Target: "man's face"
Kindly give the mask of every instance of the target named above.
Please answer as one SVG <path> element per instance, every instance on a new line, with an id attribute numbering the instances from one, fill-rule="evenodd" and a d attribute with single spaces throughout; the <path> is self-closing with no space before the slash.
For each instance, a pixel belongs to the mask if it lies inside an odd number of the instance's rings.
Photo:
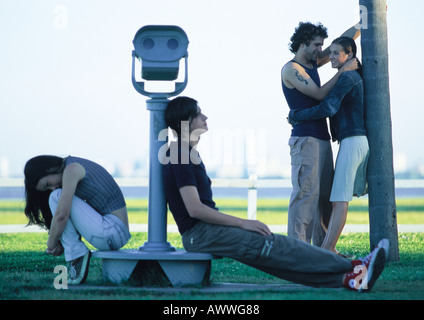
<path id="1" fill-rule="evenodd" d="M 202 112 L 199 106 L 198 109 L 197 114 L 190 122 L 190 133 L 194 132 L 192 131 L 197 131 L 197 133 L 201 134 L 209 130 L 208 129 L 208 128 L 206 120 L 208 119 L 208 117 L 202 113 Z"/>
<path id="2" fill-rule="evenodd" d="M 304 45 L 304 48 L 305 56 L 308 60 L 312 62 L 316 62 L 318 57 L 319 53 L 322 52 L 322 47 L 324 43 L 324 38 L 323 38 L 319 36 L 316 37 L 310 41 L 309 45 Z"/>

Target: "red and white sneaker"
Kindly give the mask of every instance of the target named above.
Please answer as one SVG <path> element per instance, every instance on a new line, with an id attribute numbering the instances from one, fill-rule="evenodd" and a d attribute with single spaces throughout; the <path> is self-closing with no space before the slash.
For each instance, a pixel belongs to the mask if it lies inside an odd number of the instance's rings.
<path id="1" fill-rule="evenodd" d="M 379 241 L 379 242 L 375 248 L 375 249 L 379 248 L 383 248 L 385 253 L 385 259 L 388 260 L 389 256 L 389 251 L 390 243 L 388 239 L 383 239 Z M 368 258 L 369 254 L 368 256 L 364 258 L 360 258 L 353 260 L 351 260 L 351 263 L 354 268 L 358 265 L 360 265 L 364 264 L 364 261 Z"/>
<path id="2" fill-rule="evenodd" d="M 352 290 L 355 290 L 359 292 L 366 292 L 371 290 L 375 283 L 378 278 L 384 269 L 386 258 L 386 248 L 388 250 L 388 241 L 381 242 L 381 240 L 379 244 L 368 256 L 350 262 L 354 268 L 353 272 L 345 274 L 344 286 Z"/>
<path id="3" fill-rule="evenodd" d="M 390 241 L 387 239 L 382 239 L 382 241 L 381 239 L 377 245 L 377 247 L 380 247 L 384 249 L 385 253 L 385 258 L 387 261 L 389 257 L 389 253 Z"/>

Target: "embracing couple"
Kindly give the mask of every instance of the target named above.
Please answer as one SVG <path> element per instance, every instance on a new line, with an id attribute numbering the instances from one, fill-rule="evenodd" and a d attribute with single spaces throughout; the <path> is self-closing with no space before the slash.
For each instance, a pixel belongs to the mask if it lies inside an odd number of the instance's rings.
<path id="1" fill-rule="evenodd" d="M 354 39 L 359 35 L 359 31 L 354 27 L 348 30 L 340 37 L 334 40 L 327 49 L 322 50 L 324 40 L 327 36 L 327 29 L 320 24 L 299 23 L 291 39 L 290 49 L 296 56 L 282 68 L 282 87 L 290 110 L 288 121 L 294 126 L 289 140 L 292 170 L 292 180 L 293 188 L 288 211 L 288 235 L 297 239 L 308 242 L 339 254 L 335 247 L 346 221 L 348 205 L 353 195 L 360 196 L 366 194 L 366 172 L 369 150 L 364 117 L 364 96 L 361 65 L 356 57 L 357 49 Z M 330 61 L 338 71 L 327 83 L 321 87 L 318 68 Z M 335 169 L 333 169 L 333 157 L 327 125 L 326 117 L 330 117 L 331 139 L 339 142 L 340 146 L 336 162 Z"/>

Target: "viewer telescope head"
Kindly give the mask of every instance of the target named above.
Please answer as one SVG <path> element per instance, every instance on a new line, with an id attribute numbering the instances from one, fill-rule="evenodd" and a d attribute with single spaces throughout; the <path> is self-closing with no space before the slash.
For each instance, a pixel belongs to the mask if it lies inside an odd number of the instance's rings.
<path id="1" fill-rule="evenodd" d="M 144 82 L 136 82 L 134 74 L 134 58 L 141 60 L 141 76 L 144 80 L 161 81 L 172 81 L 178 78 L 180 59 L 185 58 L 185 79 L 183 83 L 175 83 L 175 92 L 163 94 L 168 97 L 179 93 L 183 91 L 187 83 L 187 62 L 188 52 L 187 50 L 189 42 L 186 33 L 180 27 L 174 26 L 148 25 L 139 29 L 134 38 L 133 42 L 134 46 L 133 57 L 133 83 L 136 90 L 142 94 L 147 96 L 158 95 L 158 93 L 149 93 L 144 90 Z"/>

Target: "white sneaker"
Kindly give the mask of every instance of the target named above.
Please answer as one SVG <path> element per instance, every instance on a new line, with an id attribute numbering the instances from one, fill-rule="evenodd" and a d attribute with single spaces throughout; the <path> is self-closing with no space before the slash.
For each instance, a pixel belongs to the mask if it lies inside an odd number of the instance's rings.
<path id="1" fill-rule="evenodd" d="M 389 257 L 389 253 L 390 241 L 387 239 L 382 239 L 382 241 L 381 239 L 377 245 L 377 247 L 382 248 L 383 248 L 385 252 L 385 255 L 386 261 Z"/>

